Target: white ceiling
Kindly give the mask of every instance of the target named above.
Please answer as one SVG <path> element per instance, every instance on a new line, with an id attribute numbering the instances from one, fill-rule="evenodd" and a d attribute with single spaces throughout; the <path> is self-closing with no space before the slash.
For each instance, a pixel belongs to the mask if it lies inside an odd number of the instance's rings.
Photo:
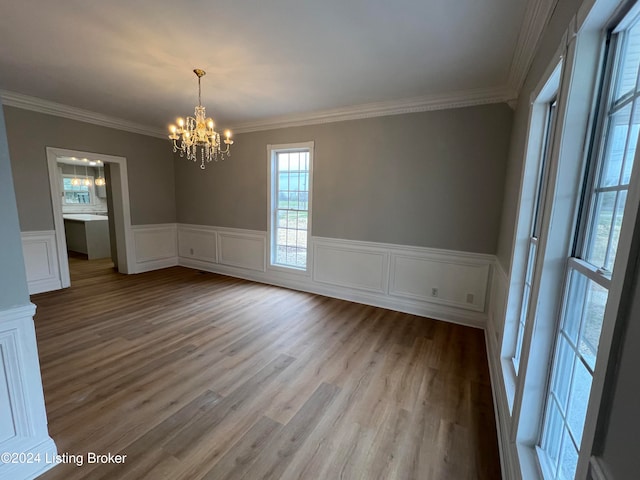
<path id="1" fill-rule="evenodd" d="M 309 0 L 232 1 L 96 0 L 0 0 L 0 89 L 31 96 L 162 129 L 177 117 L 192 114 L 197 100 L 197 80 L 192 71 L 196 66 L 208 71 L 203 80 L 203 104 L 221 128 L 272 118 L 373 103 L 442 95 L 489 92 L 507 88 L 527 0 Z"/>

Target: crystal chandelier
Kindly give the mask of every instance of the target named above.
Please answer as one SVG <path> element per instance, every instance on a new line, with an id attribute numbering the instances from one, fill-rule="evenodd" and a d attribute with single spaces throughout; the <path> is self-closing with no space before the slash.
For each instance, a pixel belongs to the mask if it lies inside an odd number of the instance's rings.
<path id="1" fill-rule="evenodd" d="M 201 78 L 207 73 L 203 70 L 195 68 L 194 72 L 198 78 L 198 104 L 195 108 L 195 117 L 177 118 L 177 125 L 169 125 L 170 132 L 169 139 L 173 141 L 173 152 L 180 152 L 180 156 L 196 162 L 198 158 L 198 150 L 200 151 L 201 169 L 205 169 L 205 162 L 208 163 L 219 158 L 224 158 L 224 154 L 230 157 L 230 146 L 234 143 L 231 139 L 231 130 L 226 130 L 223 142 L 227 147 L 222 150 L 220 134 L 214 130 L 215 124 L 212 118 L 206 118 L 205 108 L 201 104 Z"/>

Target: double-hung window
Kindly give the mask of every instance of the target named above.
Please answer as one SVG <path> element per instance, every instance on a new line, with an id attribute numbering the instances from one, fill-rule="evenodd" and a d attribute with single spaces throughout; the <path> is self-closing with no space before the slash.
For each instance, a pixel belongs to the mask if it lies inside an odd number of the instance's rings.
<path id="1" fill-rule="evenodd" d="M 537 184 L 534 203 L 534 209 L 528 244 L 528 252 L 525 270 L 522 296 L 517 328 L 515 350 L 512 359 L 516 376 L 519 373 L 523 342 L 535 269 L 540 234 L 543 209 L 546 192 L 549 166 L 552 147 L 552 134 L 554 129 L 557 106 L 555 99 L 547 104 L 547 110 L 544 139 L 540 164 L 538 171 Z"/>
<path id="2" fill-rule="evenodd" d="M 270 266 L 304 271 L 308 271 L 311 216 L 311 196 L 312 174 L 313 142 L 308 143 L 269 146 L 269 171 L 270 197 L 269 220 Z"/>
<path id="3" fill-rule="evenodd" d="M 621 228 L 640 127 L 640 71 L 640 25 L 636 19 L 627 29 L 611 34 L 595 139 L 589 159 L 576 236 L 572 253 L 568 260 L 559 328 L 556 339 L 541 436 L 538 450 L 540 462 L 547 479 L 573 479 L 575 475 L 595 366 L 599 342 Z"/>

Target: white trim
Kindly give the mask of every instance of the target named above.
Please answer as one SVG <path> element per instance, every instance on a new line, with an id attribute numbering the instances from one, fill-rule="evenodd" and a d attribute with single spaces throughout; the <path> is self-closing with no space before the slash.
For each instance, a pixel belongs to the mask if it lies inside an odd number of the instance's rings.
<path id="1" fill-rule="evenodd" d="M 640 248 L 634 240 L 640 231 L 640 228 L 636 227 L 640 212 L 640 147 L 635 152 L 634 164 L 631 175 L 619 238 L 616 257 L 611 278 L 607 301 L 603 318 L 588 406 L 583 432 L 577 471 L 577 478 L 583 478 L 588 470 L 589 460 L 595 440 L 598 419 L 603 401 L 605 383 L 611 359 L 611 350 L 614 343 L 619 313 L 625 309 L 629 299 L 622 296 L 626 280 L 636 266 L 629 260 L 635 258 L 638 253 L 635 249 Z M 593 281 L 597 279 L 589 276 Z"/>
<path id="2" fill-rule="evenodd" d="M 109 116 L 83 109 L 62 104 L 43 99 L 5 90 L 0 90 L 0 99 L 3 105 L 55 116 L 61 117 L 83 122 L 133 133 L 166 139 L 169 137 L 164 130 L 118 118 Z"/>
<path id="3" fill-rule="evenodd" d="M 538 48 L 538 44 L 541 38 L 545 27 L 548 22 L 558 0 L 531 0 L 527 2 L 525 14 L 518 37 L 510 68 L 508 82 L 509 100 L 518 97 Z"/>
<path id="4" fill-rule="evenodd" d="M 500 362 L 496 360 L 500 358 L 500 352 L 493 327 L 492 322 L 489 322 L 485 331 L 485 340 L 493 399 L 497 435 L 502 476 L 502 478 L 509 480 L 517 480 L 521 478 L 518 457 L 515 445 L 512 441 L 510 432 L 511 428 L 511 415 L 509 409 L 508 400 L 502 373 Z"/>
<path id="5" fill-rule="evenodd" d="M 0 462 L 0 478 L 23 479 L 32 479 L 55 465 L 46 462 L 46 458 L 56 454 L 56 445 L 48 435 L 46 415 L 38 358 L 34 324 L 32 318 L 35 312 L 35 305 L 29 304 L 0 311 L 0 375 L 6 383 L 9 400 L 8 404 L 3 402 L 0 416 L 14 426 L 12 435 L 0 442 L 0 452 L 33 453 L 35 459 L 39 453 L 41 459 L 33 463 L 8 463 Z"/>
<path id="6" fill-rule="evenodd" d="M 297 114 L 279 116 L 253 121 L 238 123 L 230 128 L 236 133 L 245 133 L 257 131 L 329 123 L 334 122 L 403 114 L 459 108 L 498 103 L 506 103 L 510 96 L 508 89 L 504 87 L 479 89 L 409 98 L 378 102 Z"/>
<path id="7" fill-rule="evenodd" d="M 278 270 L 294 273 L 301 275 L 310 275 L 314 252 L 311 245 L 312 231 L 312 221 L 313 177 L 314 141 L 292 143 L 284 144 L 267 144 L 267 177 L 268 181 L 267 185 L 268 189 L 267 214 L 267 227 L 265 269 Z M 309 167 L 308 172 L 309 178 L 307 216 L 307 264 L 305 269 L 284 265 L 273 264 L 273 238 L 275 234 L 274 226 L 277 222 L 274 205 L 278 203 L 275 197 L 277 193 L 275 189 L 274 167 L 276 159 L 276 155 L 280 152 L 285 152 L 289 151 L 308 151 L 309 157 Z"/>
<path id="8" fill-rule="evenodd" d="M 39 231 L 21 232 L 22 243 L 29 294 L 31 295 L 59 289 L 62 288 L 61 283 L 59 267 L 59 262 L 56 249 L 55 231 Z M 30 256 L 30 249 L 39 247 L 39 251 L 35 251 L 36 258 Z"/>
<path id="9" fill-rule="evenodd" d="M 135 269 L 135 255 L 131 227 L 127 165 L 127 161 L 125 157 L 51 147 L 46 147 L 46 152 L 55 232 L 61 285 L 62 289 L 70 286 L 70 277 L 62 207 L 60 200 L 61 192 L 61 186 L 58 179 L 57 156 L 88 158 L 97 158 L 103 162 L 116 164 L 119 168 L 120 189 L 121 195 L 118 199 L 114 198 L 114 203 L 121 204 L 121 214 L 112 213 L 116 223 L 116 236 L 118 240 L 118 244 L 123 243 L 124 251 L 119 247 L 118 252 L 118 267 L 121 273 L 133 273 Z"/>
<path id="10" fill-rule="evenodd" d="M 174 222 L 166 224 L 152 224 L 131 226 L 131 229 L 135 251 L 135 268 L 132 273 L 141 273 L 173 266 L 178 265 L 177 226 Z"/>
<path id="11" fill-rule="evenodd" d="M 177 237 L 190 244 L 178 244 L 178 264 L 183 266 L 347 300 L 381 307 L 446 321 L 482 328 L 486 326 L 486 307 L 481 311 L 473 306 L 462 303 L 456 306 L 433 302 L 426 296 L 411 298 L 397 294 L 389 289 L 391 259 L 394 255 L 419 259 L 430 258 L 448 267 L 439 274 L 444 280 L 441 286 L 446 294 L 447 280 L 455 269 L 483 267 L 490 273 L 495 257 L 491 255 L 398 245 L 317 237 L 311 237 L 312 250 L 323 247 L 328 255 L 322 258 L 334 263 L 320 265 L 316 256 L 310 267 L 310 275 L 305 276 L 298 273 L 261 267 L 269 253 L 260 239 L 266 242 L 267 232 L 186 224 L 177 224 Z M 247 262 L 242 265 L 233 265 L 220 254 L 220 238 L 232 236 L 245 241 L 235 243 L 234 258 L 248 258 Z M 489 277 L 476 279 L 478 295 L 475 300 L 485 302 L 482 292 L 489 289 Z M 402 271 L 407 283 L 416 276 L 411 272 Z M 457 285 L 448 286 L 455 296 Z M 431 272 L 431 262 L 422 266 Z"/>
<path id="12" fill-rule="evenodd" d="M 449 109 L 499 103 L 505 103 L 513 97 L 512 90 L 505 87 L 494 87 L 400 99 L 323 110 L 312 112 L 271 117 L 265 119 L 238 123 L 230 128 L 236 133 L 242 133 L 298 126 L 311 125 L 392 115 Z M 4 105 L 84 122 L 101 126 L 164 139 L 168 138 L 165 131 L 156 127 L 144 125 L 43 99 L 0 89 L 0 98 Z"/>
<path id="13" fill-rule="evenodd" d="M 216 231 L 216 263 L 223 265 L 256 271 L 265 272 L 267 268 L 268 254 L 267 245 L 268 241 L 266 232 L 235 232 L 230 229 Z M 246 248 L 246 245 L 254 244 L 254 249 L 252 256 L 246 250 L 242 251 L 243 243 Z M 230 254 L 225 254 L 225 250 L 230 251 Z M 230 239 L 229 243 L 224 241 Z"/>

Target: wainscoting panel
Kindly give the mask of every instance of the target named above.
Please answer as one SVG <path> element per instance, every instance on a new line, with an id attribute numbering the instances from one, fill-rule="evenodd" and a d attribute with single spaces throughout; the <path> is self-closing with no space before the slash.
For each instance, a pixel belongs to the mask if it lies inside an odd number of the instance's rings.
<path id="1" fill-rule="evenodd" d="M 216 231 L 208 227 L 195 227 L 181 226 L 178 230 L 178 253 L 179 257 L 189 258 L 193 258 L 201 261 L 213 263 L 217 263 L 217 235 Z"/>
<path id="2" fill-rule="evenodd" d="M 234 230 L 226 229 L 217 231 L 217 243 L 219 247 L 218 254 L 218 263 L 229 266 L 264 272 L 266 269 L 266 232 L 260 232 L 240 231 Z"/>
<path id="3" fill-rule="evenodd" d="M 494 257 L 490 255 L 319 237 L 312 237 L 310 253 L 311 267 L 308 272 L 286 271 L 281 268 L 268 268 L 267 232 L 185 224 L 178 224 L 179 264 L 183 266 L 314 293 L 476 327 L 485 328 L 487 321 L 486 304 L 492 265 Z M 434 302 L 431 294 L 432 285 L 437 285 L 439 296 Z"/>
<path id="4" fill-rule="evenodd" d="M 132 226 L 135 252 L 135 262 L 136 264 L 135 273 L 140 273 L 161 268 L 177 265 L 177 229 L 176 224 L 161 224 L 157 225 L 152 225 Z"/>
<path id="5" fill-rule="evenodd" d="M 0 312 L 0 416 L 3 420 L 0 430 L 0 452 L 33 454 L 32 459 L 38 458 L 35 454 L 40 454 L 40 460 L 29 463 L 25 461 L 7 462 L 0 462 L 0 478 L 23 479 L 32 478 L 52 467 L 53 463 L 47 463 L 45 457 L 56 453 L 55 444 L 48 435 L 46 416 L 34 328 L 32 318 L 36 308 L 32 304 Z"/>
<path id="6" fill-rule="evenodd" d="M 313 281 L 339 286 L 363 290 L 377 293 L 386 294 L 387 288 L 388 253 L 383 249 L 378 249 L 367 246 L 355 246 L 350 242 L 313 238 Z"/>
<path id="7" fill-rule="evenodd" d="M 24 258 L 29 294 L 35 294 L 60 289 L 61 284 L 56 247 L 55 231 L 34 231 L 21 233 Z"/>
<path id="8" fill-rule="evenodd" d="M 409 254 L 403 254 L 393 253 L 391 257 L 391 272 L 390 295 L 398 296 L 428 302 L 442 304 L 480 312 L 485 311 L 485 300 L 487 291 L 491 260 L 480 260 L 448 254 L 443 252 L 436 255 L 415 253 Z"/>

